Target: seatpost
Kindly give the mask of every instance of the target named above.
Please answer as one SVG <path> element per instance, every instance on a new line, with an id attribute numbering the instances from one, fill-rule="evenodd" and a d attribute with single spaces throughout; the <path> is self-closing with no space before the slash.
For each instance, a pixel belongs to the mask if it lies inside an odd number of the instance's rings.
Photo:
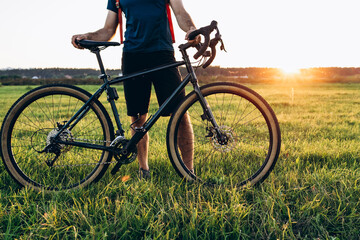
<path id="1" fill-rule="evenodd" d="M 105 71 L 104 67 L 100 54 L 100 49 L 97 47 L 93 49 L 92 48 L 91 52 L 95 53 L 100 69 L 102 75 L 105 75 Z"/>

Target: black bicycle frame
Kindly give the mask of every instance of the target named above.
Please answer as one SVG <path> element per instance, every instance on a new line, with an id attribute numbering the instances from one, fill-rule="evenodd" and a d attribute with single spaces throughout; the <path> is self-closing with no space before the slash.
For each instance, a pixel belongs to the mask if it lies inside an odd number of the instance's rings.
<path id="1" fill-rule="evenodd" d="M 101 73 L 99 77 L 104 83 L 87 101 L 73 117 L 67 122 L 62 127 L 55 137 L 53 138 L 56 143 L 69 145 L 93 149 L 112 151 L 114 147 L 80 142 L 73 142 L 56 140 L 61 133 L 68 128 L 70 131 L 82 118 L 90 108 L 90 103 L 100 97 L 104 91 L 111 91 L 111 85 L 123 82 L 141 76 L 166 69 L 185 65 L 187 69 L 188 73 L 181 83 L 171 95 L 159 108 L 155 114 L 150 116 L 142 127 L 138 129 L 130 140 L 125 148 L 125 150 L 134 148 L 136 145 L 151 128 L 160 117 L 166 108 L 185 87 L 190 82 L 193 84 L 194 90 L 200 99 L 200 102 L 204 110 L 205 115 L 212 123 L 216 130 L 218 126 L 208 105 L 205 99 L 201 94 L 196 75 L 190 61 L 185 49 L 180 48 L 184 61 L 180 61 L 164 65 L 151 69 L 146 70 L 123 76 L 117 77 L 110 81 L 108 80 L 108 76 L 106 74 L 100 54 L 100 48 L 91 51 L 95 53 L 98 61 Z M 124 132 L 116 106 L 115 99 L 109 97 L 108 93 L 108 100 L 111 106 L 115 120 L 118 129 L 117 134 L 123 136 Z M 46 147 L 45 149 L 42 151 L 46 151 Z"/>

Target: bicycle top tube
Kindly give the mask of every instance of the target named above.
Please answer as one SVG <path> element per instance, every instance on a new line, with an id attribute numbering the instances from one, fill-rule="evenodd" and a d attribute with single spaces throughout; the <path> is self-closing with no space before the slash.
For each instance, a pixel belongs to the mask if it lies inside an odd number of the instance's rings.
<path id="1" fill-rule="evenodd" d="M 110 81 L 109 82 L 110 85 L 122 82 L 136 77 L 149 74 L 154 72 L 163 70 L 169 68 L 177 67 L 183 65 L 187 64 L 186 63 L 185 61 L 180 61 L 176 62 L 159 66 L 154 68 L 144 70 L 130 74 L 118 77 L 115 78 Z"/>

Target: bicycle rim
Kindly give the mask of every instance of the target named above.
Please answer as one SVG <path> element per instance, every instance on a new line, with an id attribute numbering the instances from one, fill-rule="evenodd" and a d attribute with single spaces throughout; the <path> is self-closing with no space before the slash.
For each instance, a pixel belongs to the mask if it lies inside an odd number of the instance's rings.
<path id="1" fill-rule="evenodd" d="M 280 149 L 280 129 L 275 115 L 270 107 L 261 96 L 244 86 L 228 83 L 217 83 L 202 88 L 202 92 L 210 107 L 221 133 L 225 138 L 220 141 L 217 132 L 209 120 L 204 118 L 204 112 L 199 100 L 195 93 L 189 95 L 174 114 L 169 124 L 167 137 L 169 157 L 180 176 L 190 180 L 199 180 L 210 185 L 227 185 L 236 186 L 253 185 L 264 180 L 273 168 L 278 157 Z M 186 141 L 180 139 L 184 134 L 179 126 L 181 120 L 186 112 L 190 118 L 194 136 L 188 142 L 189 146 L 184 148 L 179 147 Z M 193 151 L 193 161 L 194 173 L 187 167 L 184 151 Z"/>
<path id="2" fill-rule="evenodd" d="M 38 88 L 23 96 L 10 110 L 3 124 L 2 137 L 2 151 L 3 159 L 8 171 L 21 186 L 28 186 L 36 189 L 59 190 L 74 188 L 87 185 L 101 177 L 108 166 L 106 163 L 112 158 L 108 152 L 56 143 L 49 152 L 42 152 L 56 134 L 61 125 L 65 124 L 80 108 L 89 98 L 89 94 L 81 89 L 71 86 L 48 86 Z M 91 103 L 89 111 L 73 128 L 65 130 L 60 137 L 63 141 L 72 141 L 105 145 L 109 145 L 112 127 L 107 114 L 101 104 L 97 101 Z M 53 161 L 53 165 L 47 164 Z"/>

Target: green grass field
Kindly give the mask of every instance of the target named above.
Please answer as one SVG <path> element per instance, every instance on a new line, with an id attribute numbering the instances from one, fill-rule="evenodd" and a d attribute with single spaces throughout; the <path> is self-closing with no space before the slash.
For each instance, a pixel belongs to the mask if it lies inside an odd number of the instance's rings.
<path id="1" fill-rule="evenodd" d="M 260 186 L 244 189 L 218 187 L 214 188 L 201 185 L 181 182 L 168 159 L 165 140 L 167 118 L 161 119 L 150 133 L 151 142 L 149 156 L 153 177 L 150 182 L 137 179 L 137 162 L 123 167 L 114 177 L 108 172 L 99 182 L 81 190 L 55 193 L 36 192 L 28 189 L 21 189 L 12 179 L 1 163 L 0 168 L 0 239 L 196 239 L 360 239 L 360 84 L 319 84 L 293 85 L 289 83 L 284 85 L 249 85 L 270 103 L 278 118 L 282 133 L 282 145 L 281 154 L 273 172 Z M 20 86 L 0 86 L 0 116 L 1 122 L 13 102 L 24 93 L 34 87 Z M 94 93 L 95 86 L 84 86 L 89 91 Z M 156 106 L 156 101 L 153 97 L 151 112 Z M 130 175 L 130 180 L 122 181 L 125 175 Z M 102 102 L 107 108 L 106 98 L 102 97 Z M 126 116 L 124 125 L 130 125 Z"/>

